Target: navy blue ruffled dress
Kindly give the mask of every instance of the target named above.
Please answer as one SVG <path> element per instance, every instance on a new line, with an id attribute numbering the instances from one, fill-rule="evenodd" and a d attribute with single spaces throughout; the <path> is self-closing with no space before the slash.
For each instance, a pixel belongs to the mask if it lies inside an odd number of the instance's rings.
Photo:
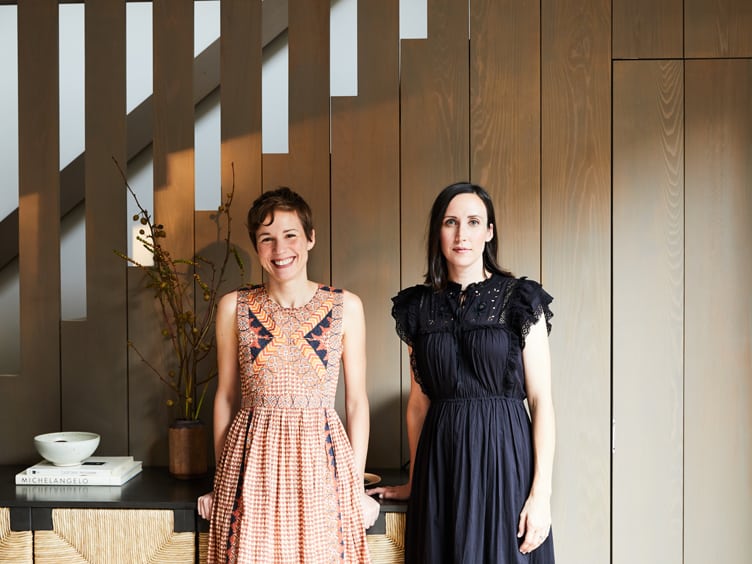
<path id="1" fill-rule="evenodd" d="M 526 397 L 522 353 L 526 336 L 541 314 L 545 315 L 549 332 L 552 313 L 549 308 L 552 298 L 536 281 L 496 275 L 484 281 L 470 285 L 462 293 L 459 285 L 452 283 L 443 291 L 436 292 L 424 285 L 407 288 L 393 298 L 393 314 L 399 336 L 412 348 L 411 364 L 417 381 L 431 402 L 425 418 L 415 457 L 405 536 L 405 563 L 526 564 L 554 564 L 554 552 L 552 535 L 537 549 L 525 556 L 518 551 L 522 540 L 517 538 L 519 515 L 531 488 L 533 471 L 532 428 L 523 401 Z"/>

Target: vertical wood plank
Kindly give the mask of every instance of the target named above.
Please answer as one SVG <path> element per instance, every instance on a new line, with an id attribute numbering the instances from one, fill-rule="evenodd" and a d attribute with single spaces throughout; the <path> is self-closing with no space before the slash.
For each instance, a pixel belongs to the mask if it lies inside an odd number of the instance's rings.
<path id="1" fill-rule="evenodd" d="M 683 0 L 665 0 L 658 2 L 651 0 L 613 0 L 613 59 L 681 58 L 683 54 Z"/>
<path id="2" fill-rule="evenodd" d="M 233 223 L 232 230 L 232 240 L 244 259 L 246 270 L 246 281 L 261 282 L 260 268 L 257 262 L 250 263 L 254 254 L 245 225 L 247 213 L 252 203 L 261 193 L 261 71 L 262 49 L 262 2 L 258 0 L 223 0 L 220 6 L 221 34 L 220 40 L 221 56 L 221 134 L 222 192 L 226 194 L 235 183 L 235 195 L 231 210 Z M 234 277 L 236 287 L 244 281 Z"/>
<path id="3" fill-rule="evenodd" d="M 614 63 L 613 122 L 613 397 L 615 428 L 615 449 L 613 457 L 613 563 L 655 562 L 683 564 L 683 324 L 684 284 L 683 69 L 681 61 L 642 61 Z M 646 528 L 645 515 L 661 526 Z"/>
<path id="4" fill-rule="evenodd" d="M 326 283 L 331 281 L 330 240 L 330 140 L 329 60 L 330 0 L 290 0 L 288 4 L 289 78 L 289 155 L 269 155 L 263 159 L 263 186 L 265 190 L 286 184 L 303 196 L 312 208 L 317 243 L 309 256 L 308 272 L 311 279 Z"/>
<path id="5" fill-rule="evenodd" d="M 398 0 L 362 0 L 358 6 L 358 96 L 351 98 L 334 98 L 332 103 L 332 280 L 334 285 L 344 287 L 360 296 L 365 310 L 367 330 L 368 391 L 371 410 L 371 435 L 368 457 L 369 466 L 394 468 L 401 465 L 399 444 L 401 439 L 400 366 L 400 348 L 390 313 L 392 297 L 399 289 L 399 224 L 399 6 Z"/>
<path id="6" fill-rule="evenodd" d="M 610 560 L 610 377 L 610 303 L 611 299 L 610 254 L 611 201 L 610 176 L 610 82 L 610 0 L 548 0 L 541 4 L 542 70 L 541 91 L 542 161 L 542 282 L 555 299 L 553 306 L 555 315 L 551 340 L 554 400 L 557 410 L 557 446 L 552 504 L 557 555 L 561 561 L 582 564 L 601 564 Z"/>
<path id="7" fill-rule="evenodd" d="M 165 227 L 167 238 L 162 241 L 173 257 L 189 259 L 194 255 L 194 218 L 195 196 L 194 175 L 193 37 L 194 9 L 192 0 L 155 0 L 153 7 L 154 76 L 153 81 L 154 135 L 153 150 L 154 198 L 153 220 Z M 173 414 L 164 405 L 166 387 L 132 350 L 129 356 L 129 418 L 131 450 L 141 455 L 147 464 L 167 465 L 166 431 Z M 158 306 L 152 290 L 141 287 L 143 281 L 140 273 L 130 273 L 129 280 L 136 286 L 129 286 L 129 338 L 148 359 L 160 367 L 173 360 L 160 333 Z"/>
<path id="8" fill-rule="evenodd" d="M 401 177 L 400 215 L 401 219 L 401 288 L 422 282 L 426 269 L 426 249 L 428 220 L 431 206 L 436 196 L 445 186 L 458 181 L 467 181 L 470 175 L 469 164 L 470 137 L 469 128 L 469 67 L 468 12 L 466 3 L 449 0 L 428 0 L 428 40 L 402 40 L 401 59 L 400 115 Z M 403 347 L 402 374 L 402 395 L 405 402 L 409 392 L 410 380 L 406 351 Z M 409 459 L 406 436 L 403 432 L 403 460 Z"/>
<path id="9" fill-rule="evenodd" d="M 685 388 L 685 564 L 711 562 L 747 562 L 752 551 L 752 538 L 748 533 L 752 528 L 752 381 L 750 360 L 752 356 L 752 301 L 749 290 L 752 285 L 752 255 L 749 251 L 752 240 L 752 108 L 752 60 L 722 60 L 718 61 L 687 61 L 686 66 L 686 239 Z M 734 539 L 727 542 L 716 542 L 720 538 Z"/>
<path id="10" fill-rule="evenodd" d="M 428 0 L 428 40 L 406 40 L 402 42 L 401 79 L 401 152 L 402 266 L 402 287 L 422 281 L 426 266 L 425 246 L 429 212 L 434 199 L 441 189 L 452 183 L 469 180 L 469 116 L 468 13 L 466 4 L 449 0 Z"/>
<path id="11" fill-rule="evenodd" d="M 538 3 L 507 0 L 477 0 L 472 3 L 470 48 L 471 180 L 488 190 L 495 202 L 500 248 L 500 264 L 518 274 L 540 279 L 540 7 Z"/>
<path id="12" fill-rule="evenodd" d="M 101 434 L 100 451 L 112 454 L 126 454 L 128 449 L 127 386 L 127 327 L 125 262 L 113 253 L 113 249 L 127 250 L 126 229 L 126 190 L 114 160 L 124 169 L 126 161 L 126 107 L 125 0 L 94 1 L 88 0 L 85 7 L 85 134 L 86 156 L 85 160 L 87 320 L 63 322 L 62 406 L 63 428 L 95 431 Z"/>
<path id="13" fill-rule="evenodd" d="M 752 11 L 749 0 L 684 0 L 685 56 L 691 58 L 746 57 L 752 56 Z"/>
<path id="14" fill-rule="evenodd" d="M 20 375 L 0 379 L 0 397 L 13 399 L 0 412 L 0 425 L 6 429 L 18 429 L 13 433 L 5 433 L 0 460 L 4 463 L 32 462 L 36 457 L 32 439 L 35 434 L 60 430 L 60 232 L 58 54 L 58 3 L 52 0 L 43 0 L 35 3 L 23 2 L 17 8 L 18 33 L 19 225 L 20 335 Z"/>

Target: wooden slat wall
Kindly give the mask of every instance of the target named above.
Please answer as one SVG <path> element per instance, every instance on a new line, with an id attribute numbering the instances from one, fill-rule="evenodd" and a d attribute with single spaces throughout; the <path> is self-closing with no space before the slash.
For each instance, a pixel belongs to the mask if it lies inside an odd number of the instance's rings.
<path id="1" fill-rule="evenodd" d="M 613 122 L 613 403 L 615 425 L 615 449 L 613 459 L 613 563 L 658 562 L 669 564 L 683 562 L 683 370 L 684 242 L 683 65 L 681 61 L 632 61 L 614 63 Z M 660 527 L 645 527 L 646 514 Z"/>
<path id="2" fill-rule="evenodd" d="M 674 0 L 655 4 L 640 0 L 471 1 L 429 0 L 428 39 L 397 42 L 397 0 L 359 2 L 359 96 L 334 100 L 329 158 L 329 1 L 290 1 L 290 150 L 288 155 L 261 155 L 259 1 L 222 0 L 222 188 L 231 185 L 231 162 L 236 164 L 235 240 L 252 256 L 242 225 L 248 204 L 263 190 L 285 183 L 301 191 L 314 207 L 318 244 L 311 258 L 310 277 L 351 289 L 362 297 L 368 321 L 369 391 L 374 409 L 370 466 L 394 466 L 408 459 L 402 420 L 409 379 L 403 351 L 393 331 L 389 299 L 398 289 L 421 281 L 425 267 L 425 233 L 430 205 L 438 191 L 451 181 L 471 179 L 489 188 L 498 206 L 502 264 L 540 280 L 555 297 L 551 342 L 558 437 L 553 503 L 557 557 L 560 562 L 746 562 L 749 555 L 752 403 L 748 288 L 752 282 L 749 148 L 752 144 L 750 14 L 746 0 Z M 64 323 L 60 333 L 57 2 L 19 3 L 20 249 L 22 376 L 0 378 L 0 423 L 6 429 L 23 415 L 26 435 L 3 434 L 0 463 L 33 462 L 31 435 L 69 424 L 92 429 L 109 425 L 102 444 L 114 452 L 128 439 L 128 452 L 150 464 L 166 464 L 167 393 L 152 373 L 130 354 L 127 377 L 118 358 L 125 323 L 119 313 L 125 291 L 113 271 L 87 266 L 88 320 Z M 210 212 L 194 212 L 193 185 L 192 1 L 156 1 L 154 7 L 155 65 L 155 214 L 169 228 L 176 253 L 189 255 L 214 243 Z M 110 248 L 124 246 L 120 195 L 107 199 L 97 184 L 117 184 L 108 154 L 123 155 L 118 111 L 123 95 L 121 26 L 122 0 L 87 5 L 87 73 L 92 74 L 87 99 L 87 144 L 102 143 L 86 156 L 88 264 L 102 264 Z M 152 292 L 143 290 L 140 272 L 127 273 L 128 333 L 158 365 L 162 351 Z M 611 461 L 611 401 L 616 424 L 615 463 Z M 646 532 L 645 514 L 658 526 Z M 261 280 L 257 267 L 246 279 Z M 680 140 L 686 130 L 686 159 Z"/>
<path id="3" fill-rule="evenodd" d="M 748 561 L 752 552 L 752 481 L 752 301 L 749 290 L 752 285 L 752 154 L 752 60 L 690 61 L 686 63 L 686 295 L 685 392 L 685 535 L 685 563 L 730 562 L 741 564 Z M 728 542 L 710 541 L 719 538 L 734 539 Z"/>
<path id="4" fill-rule="evenodd" d="M 693 58 L 752 57 L 752 11 L 748 0 L 684 0 L 685 57 Z"/>
<path id="5" fill-rule="evenodd" d="M 558 553 L 565 562 L 600 564 L 610 559 L 610 343 L 611 260 L 610 249 L 611 192 L 610 187 L 610 83 L 610 2 L 606 0 L 549 1 L 541 3 L 542 70 L 541 93 L 542 283 L 555 298 L 552 343 L 554 401 L 557 409 L 557 451 L 554 484 L 554 531 Z"/>
<path id="6" fill-rule="evenodd" d="M 400 200 L 401 220 L 401 288 L 422 282 L 426 269 L 426 238 L 430 208 L 435 196 L 450 183 L 469 180 L 469 72 L 468 13 L 466 4 L 449 0 L 428 0 L 428 40 L 402 40 L 401 59 L 400 126 L 401 148 L 401 196 Z M 402 360 L 402 385 L 403 405 L 409 391 L 410 379 L 406 350 Z M 401 440 L 403 461 L 409 460 L 409 451 L 405 432 Z"/>
<path id="7" fill-rule="evenodd" d="M 254 254 L 245 225 L 247 212 L 253 202 L 261 193 L 261 80 L 262 34 L 262 0 L 225 0 L 220 4 L 221 14 L 221 85 L 220 89 L 221 119 L 221 133 L 222 193 L 226 194 L 234 184 L 235 194 L 232 206 L 232 241 L 241 252 L 246 268 L 246 281 L 261 282 L 260 268 L 251 258 Z"/>
<path id="8" fill-rule="evenodd" d="M 87 157 L 85 161 L 86 211 L 86 281 L 87 319 L 62 323 L 62 429 L 86 429 L 101 434 L 100 452 L 128 454 L 128 401 L 126 364 L 127 352 L 125 344 L 127 339 L 126 279 L 123 274 L 124 262 L 113 253 L 113 249 L 126 250 L 126 191 L 117 165 L 126 168 L 126 105 L 125 0 L 94 1 L 89 0 L 85 5 L 86 31 L 86 111 L 85 128 Z"/>
<path id="9" fill-rule="evenodd" d="M 402 416 L 400 386 L 399 342 L 395 338 L 394 324 L 390 314 L 392 296 L 399 290 L 400 263 L 398 249 L 400 245 L 399 201 L 399 4 L 397 0 L 363 0 L 358 4 L 358 88 L 357 97 L 332 99 L 332 185 L 331 189 L 332 237 L 332 281 L 335 286 L 347 288 L 362 298 L 366 315 L 368 390 L 372 419 L 369 458 L 384 466 L 397 467 L 401 464 L 399 444 Z M 343 412 L 342 394 L 344 390 L 341 385 L 338 409 Z"/>
<path id="10" fill-rule="evenodd" d="M 487 189 L 495 201 L 500 263 L 516 275 L 540 280 L 540 4 L 533 2 L 481 0 L 473 2 L 470 22 L 471 38 L 470 42 L 471 180 Z"/>
<path id="11" fill-rule="evenodd" d="M 263 187 L 266 191 L 286 184 L 304 197 L 312 208 L 316 237 L 316 244 L 309 257 L 308 272 L 310 278 L 322 283 L 329 283 L 331 279 L 330 234 L 330 173 L 329 150 L 330 139 L 329 98 L 329 0 L 288 0 L 289 76 L 289 155 L 268 155 L 263 157 Z"/>
<path id="12" fill-rule="evenodd" d="M 31 438 L 36 434 L 58 430 L 60 422 L 60 236 L 58 62 L 58 6 L 56 1 L 44 0 L 36 3 L 21 3 L 17 10 L 19 45 L 18 43 L 19 210 L 20 344 L 20 375 L 0 378 L 0 398 L 10 398 L 8 409 L 0 409 L 0 427 L 7 430 L 3 435 L 0 461 L 9 463 L 20 458 L 33 459 L 34 450 Z M 20 432 L 8 431 L 19 429 L 19 422 L 23 422 Z"/>
<path id="13" fill-rule="evenodd" d="M 683 54 L 683 0 L 665 0 L 658 2 L 651 0 L 613 0 L 613 59 L 665 58 L 681 58 Z"/>
<path id="14" fill-rule="evenodd" d="M 194 228 L 194 116 L 193 93 L 193 29 L 194 9 L 192 0 L 156 0 L 153 4 L 153 52 L 154 75 L 153 79 L 154 133 L 153 151 L 154 197 L 153 215 L 156 222 L 165 225 L 168 237 L 162 242 L 174 258 L 189 258 L 193 256 L 195 243 Z M 162 403 L 155 412 L 152 398 L 166 397 L 164 385 L 132 351 L 129 356 L 130 415 L 130 450 L 154 464 L 167 464 L 166 438 L 163 434 L 171 415 Z M 148 359 L 156 359 L 158 367 L 164 341 L 157 337 L 160 333 L 159 315 L 153 292 L 149 290 L 134 291 L 129 284 L 129 337 Z M 129 273 L 130 280 L 142 284 L 143 280 L 139 273 Z M 160 444 L 158 448 L 151 448 L 154 443 Z"/>

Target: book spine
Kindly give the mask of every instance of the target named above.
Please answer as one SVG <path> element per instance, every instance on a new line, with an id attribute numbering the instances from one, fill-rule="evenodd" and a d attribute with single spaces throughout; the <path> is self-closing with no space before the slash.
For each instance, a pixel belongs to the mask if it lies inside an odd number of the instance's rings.
<path id="1" fill-rule="evenodd" d="M 59 477 L 65 476 L 78 477 L 113 476 L 119 475 L 130 466 L 123 465 L 118 467 L 103 469 L 75 469 L 53 468 L 28 468 L 27 473 L 31 475 Z"/>
<path id="2" fill-rule="evenodd" d="M 102 485 L 121 485 L 123 482 L 124 475 L 94 475 L 86 476 L 64 475 L 46 475 L 21 473 L 16 475 L 15 480 L 16 485 L 87 485 L 91 486 Z M 134 475 L 140 472 L 140 466 L 136 472 L 132 470 L 126 473 Z"/>

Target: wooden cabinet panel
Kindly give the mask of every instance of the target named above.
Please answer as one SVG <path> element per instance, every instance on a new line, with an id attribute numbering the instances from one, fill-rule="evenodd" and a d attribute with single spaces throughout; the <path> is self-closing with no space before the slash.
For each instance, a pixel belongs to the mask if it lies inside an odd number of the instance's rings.
<path id="1" fill-rule="evenodd" d="M 613 465 L 613 563 L 657 562 L 683 564 L 683 367 L 684 241 L 683 64 L 679 61 L 632 61 L 614 63 L 613 122 L 613 407 L 615 423 Z M 658 523 L 660 527 L 645 527 L 645 516 Z"/>
<path id="2" fill-rule="evenodd" d="M 752 551 L 752 506 L 750 502 L 750 478 L 752 472 L 752 380 L 749 367 L 752 356 L 752 326 L 750 322 L 752 275 L 752 160 L 749 155 L 752 141 L 752 60 L 708 60 L 686 62 L 686 166 L 685 413 L 685 519 L 684 542 L 685 564 L 697 564 L 709 562 L 747 562 Z M 717 542 L 721 538 L 734 539 L 728 542 Z"/>

